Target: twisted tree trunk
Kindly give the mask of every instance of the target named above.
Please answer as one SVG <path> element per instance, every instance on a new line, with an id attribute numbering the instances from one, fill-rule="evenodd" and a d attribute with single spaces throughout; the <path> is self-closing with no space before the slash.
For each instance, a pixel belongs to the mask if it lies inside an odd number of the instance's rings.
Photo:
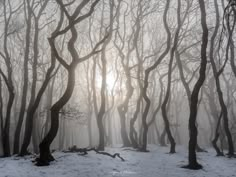
<path id="1" fill-rule="evenodd" d="M 51 154 L 50 150 L 50 146 L 52 142 L 56 136 L 58 131 L 59 123 L 59 112 L 62 108 L 69 100 L 73 92 L 75 84 L 75 72 L 76 64 L 74 63 L 72 63 L 69 68 L 68 71 L 68 77 L 67 86 L 65 91 L 62 97 L 52 106 L 51 111 L 51 125 L 50 129 L 48 133 L 39 146 L 40 150 L 40 156 L 38 160 L 37 165 L 41 166 L 48 165 L 49 165 L 49 162 L 54 160 L 53 156 Z"/>
<path id="2" fill-rule="evenodd" d="M 196 155 L 197 135 L 198 133 L 196 125 L 197 112 L 198 104 L 198 97 L 200 89 L 202 86 L 205 80 L 205 74 L 207 63 L 207 54 L 208 34 L 208 30 L 206 20 L 205 2 L 201 0 L 197 1 L 199 2 L 201 13 L 201 24 L 203 31 L 202 37 L 201 54 L 201 62 L 200 66 L 199 77 L 195 85 L 194 86 L 191 96 L 190 114 L 189 119 L 189 131 L 190 135 L 189 144 L 189 152 L 188 156 L 189 164 L 184 167 L 191 169 L 201 169 L 202 167 L 197 161 Z"/>

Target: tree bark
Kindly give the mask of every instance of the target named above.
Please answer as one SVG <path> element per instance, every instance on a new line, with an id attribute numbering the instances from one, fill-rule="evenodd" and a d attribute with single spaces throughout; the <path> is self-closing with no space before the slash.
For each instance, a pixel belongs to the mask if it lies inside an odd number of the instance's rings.
<path id="1" fill-rule="evenodd" d="M 14 139 L 14 143 L 13 154 L 18 154 L 19 152 L 20 142 L 20 138 L 21 130 L 25 114 L 27 101 L 26 98 L 27 98 L 28 84 L 28 66 L 30 49 L 31 37 L 31 33 L 32 15 L 32 11 L 30 2 L 27 0 L 25 4 L 27 11 L 27 23 L 25 41 L 26 42 L 24 58 L 23 79 L 23 84 L 22 93 L 21 104 L 18 121 L 15 132 Z"/>
<path id="2" fill-rule="evenodd" d="M 49 162 L 54 160 L 53 156 L 51 154 L 50 150 L 50 146 L 52 142 L 56 136 L 58 131 L 59 121 L 59 112 L 62 108 L 69 100 L 73 92 L 75 83 L 75 70 L 76 66 L 73 62 L 68 70 L 68 77 L 67 86 L 65 91 L 62 97 L 52 106 L 51 111 L 51 124 L 50 129 L 48 133 L 39 146 L 40 150 L 40 156 L 38 160 L 38 164 L 36 165 L 48 165 Z"/>
<path id="3" fill-rule="evenodd" d="M 12 77 L 12 72 L 13 72 L 12 68 L 10 55 L 8 49 L 8 32 L 9 25 L 11 18 L 12 14 L 8 17 L 7 16 L 7 5 L 6 0 L 3 1 L 4 9 L 4 25 L 5 23 L 4 30 L 4 41 L 3 46 L 5 57 L 1 52 L 1 55 L 4 59 L 7 69 L 7 74 L 6 76 L 0 68 L 0 73 L 7 87 L 8 92 L 9 94 L 7 104 L 5 119 L 5 122 L 3 126 L 2 134 L 3 154 L 4 157 L 7 157 L 11 155 L 10 144 L 10 135 L 9 137 L 10 125 L 11 115 L 13 103 L 15 96 L 14 87 Z M 12 13 L 13 12 L 11 10 L 10 13 Z"/>
<path id="4" fill-rule="evenodd" d="M 206 20 L 205 2 L 201 0 L 199 0 L 200 9 L 201 13 L 201 24 L 203 31 L 202 37 L 201 54 L 201 62 L 200 66 L 199 77 L 195 85 L 194 86 L 191 96 L 190 114 L 189 119 L 189 131 L 190 135 L 189 144 L 189 150 L 188 157 L 189 163 L 186 167 L 186 168 L 193 169 L 201 169 L 202 167 L 197 161 L 196 155 L 197 135 L 198 133 L 196 125 L 197 112 L 198 104 L 198 97 L 200 89 L 202 86 L 204 82 L 205 78 L 205 74 L 207 62 L 207 53 L 206 55 L 208 40 L 208 30 Z"/>
<path id="5" fill-rule="evenodd" d="M 214 3 L 216 11 L 216 24 L 215 29 L 213 35 L 211 39 L 210 54 L 210 60 L 212 67 L 213 72 L 215 80 L 218 97 L 222 112 L 224 123 L 224 127 L 226 135 L 228 142 L 228 154 L 229 156 L 233 156 L 234 154 L 234 147 L 232 139 L 232 136 L 228 126 L 228 112 L 223 96 L 223 94 L 220 83 L 220 79 L 219 78 L 223 71 L 225 64 L 218 72 L 217 70 L 213 54 L 214 50 L 214 46 L 215 38 L 218 32 L 219 26 L 219 12 L 217 0 L 214 0 Z"/>
<path id="6" fill-rule="evenodd" d="M 99 132 L 99 141 L 98 150 L 104 150 L 105 146 L 105 131 L 103 123 L 103 118 L 105 114 L 106 108 L 106 91 L 107 73 L 107 67 L 106 54 L 105 52 L 108 45 L 112 38 L 113 28 L 113 16 L 114 4 L 114 0 L 111 0 L 110 3 L 110 23 L 109 34 L 110 34 L 106 41 L 104 43 L 102 47 L 101 55 L 102 69 L 102 73 L 101 98 L 101 103 L 99 111 L 97 117 L 97 121 Z M 104 18 L 102 14 L 102 20 Z"/>
<path id="7" fill-rule="evenodd" d="M 218 119 L 217 124 L 215 131 L 215 136 L 213 140 L 212 139 L 212 144 L 217 154 L 217 156 L 223 156 L 224 155 L 222 151 L 218 148 L 217 143 L 218 140 L 220 135 L 219 132 L 220 124 L 222 115 L 222 111 L 221 114 Z"/>
<path id="8" fill-rule="evenodd" d="M 170 54 L 170 59 L 168 69 L 168 74 L 167 89 L 165 97 L 163 103 L 161 107 L 163 119 L 165 124 L 165 127 L 167 134 L 169 140 L 171 145 L 170 149 L 170 153 L 175 153 L 175 144 L 176 144 L 171 132 L 170 128 L 169 123 L 168 117 L 166 112 L 166 108 L 169 98 L 169 97 L 171 93 L 171 84 L 172 72 L 172 68 L 174 57 L 175 52 L 177 48 L 180 29 L 181 29 L 181 21 L 180 17 L 181 9 L 181 2 L 182 1 L 178 0 L 177 17 L 177 23 L 178 21 L 177 28 L 175 34 L 173 46 L 171 49 Z"/>
<path id="9" fill-rule="evenodd" d="M 50 152 L 50 146 L 52 142 L 56 136 L 58 131 L 59 121 L 59 112 L 63 107 L 67 103 L 71 97 L 74 89 L 75 83 L 75 70 L 77 65 L 82 62 L 88 59 L 99 52 L 98 47 L 103 43 L 104 43 L 109 36 L 109 34 L 105 35 L 103 39 L 98 42 L 88 54 L 83 57 L 79 57 L 79 55 L 75 47 L 75 44 L 78 37 L 77 31 L 75 27 L 75 23 L 79 23 L 89 17 L 93 12 L 95 7 L 100 0 L 97 0 L 92 3 L 88 12 L 81 16 L 76 20 L 77 17 L 89 1 L 82 1 L 77 7 L 74 12 L 72 16 L 69 15 L 67 10 L 66 10 L 65 6 L 61 1 L 57 0 L 57 2 L 60 6 L 61 11 L 65 14 L 70 22 L 67 27 L 66 27 L 61 31 L 56 32 L 49 40 L 52 54 L 68 72 L 68 76 L 66 90 L 56 103 L 52 106 L 51 111 L 51 126 L 49 132 L 39 145 L 40 149 L 40 156 L 37 160 L 37 164 L 35 165 L 42 166 L 49 165 L 50 161 L 54 160 L 54 159 Z M 55 40 L 59 35 L 64 34 L 70 30 L 71 34 L 67 47 L 70 54 L 72 58 L 72 62 L 69 64 L 59 55 L 55 45 Z"/>
<path id="10" fill-rule="evenodd" d="M 26 121 L 24 137 L 23 142 L 20 153 L 21 156 L 28 154 L 27 149 L 30 143 L 32 133 L 34 118 L 35 113 L 38 107 L 42 97 L 49 83 L 52 76 L 52 74 L 54 70 L 56 62 L 56 58 L 55 57 L 54 52 L 51 52 L 51 64 L 46 73 L 45 79 L 35 99 L 34 103 L 29 107 L 26 117 Z M 55 30 L 52 34 L 52 36 L 59 30 L 62 24 L 64 18 L 63 13 L 61 13 L 61 17 Z M 49 40 L 49 44 L 51 41 L 51 43 L 55 41 L 51 37 Z"/>
<path id="11" fill-rule="evenodd" d="M 167 44 L 166 48 L 154 64 L 145 70 L 144 83 L 143 91 L 142 92 L 143 97 L 146 103 L 144 111 L 142 116 L 143 134 L 143 139 L 141 151 L 146 151 L 147 143 L 147 136 L 148 128 L 147 123 L 146 121 L 150 106 L 151 102 L 147 94 L 147 91 L 149 83 L 148 82 L 150 73 L 157 67 L 168 53 L 170 49 L 171 45 L 171 33 L 168 26 L 167 21 L 167 15 L 170 3 L 170 2 L 171 1 L 167 0 L 163 16 L 163 20 L 165 29 L 167 34 Z"/>

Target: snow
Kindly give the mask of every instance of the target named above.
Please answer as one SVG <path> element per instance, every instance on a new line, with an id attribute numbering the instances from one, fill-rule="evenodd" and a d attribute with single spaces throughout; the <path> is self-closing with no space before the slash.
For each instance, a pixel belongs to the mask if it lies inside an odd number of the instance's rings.
<path id="1" fill-rule="evenodd" d="M 198 171 L 179 168 L 183 165 L 187 164 L 187 149 L 181 146 L 177 146 L 177 154 L 168 154 L 169 147 L 162 147 L 151 145 L 147 148 L 151 151 L 147 153 L 127 150 L 120 148 L 106 148 L 106 151 L 112 153 L 118 152 L 126 160 L 123 162 L 117 158 L 114 159 L 110 157 L 98 154 L 94 152 L 89 152 L 89 154 L 85 156 L 78 155 L 77 153 L 70 153 L 54 152 L 53 154 L 56 160 L 49 165 L 51 166 L 41 167 L 37 167 L 32 163 L 33 157 L 30 156 L 21 158 L 17 157 L 4 158 L 0 159 L 0 177 L 172 177 L 170 176 L 179 177 L 232 177 L 236 176 L 236 159 L 231 159 L 224 157 L 216 157 L 214 151 L 210 148 L 208 153 L 198 153 L 198 161 L 204 166 L 203 170 L 198 170 Z"/>

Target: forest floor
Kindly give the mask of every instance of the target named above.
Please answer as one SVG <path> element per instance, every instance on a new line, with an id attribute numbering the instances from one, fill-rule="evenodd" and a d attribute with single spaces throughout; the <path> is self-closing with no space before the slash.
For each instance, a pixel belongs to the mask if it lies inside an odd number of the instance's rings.
<path id="1" fill-rule="evenodd" d="M 106 148 L 106 151 L 110 153 L 119 153 L 126 160 L 123 162 L 118 158 L 114 159 L 108 156 L 101 155 L 94 152 L 90 152 L 84 156 L 79 155 L 76 153 L 72 153 L 54 152 L 53 154 L 56 160 L 49 165 L 51 166 L 41 167 L 37 167 L 32 163 L 33 157 L 29 156 L 23 158 L 13 157 L 0 159 L 0 177 L 173 177 L 236 177 L 236 159 L 234 158 L 230 159 L 225 157 L 216 157 L 215 153 L 212 149 L 208 149 L 208 153 L 198 153 L 198 161 L 205 167 L 201 170 L 196 171 L 180 168 L 182 166 L 187 164 L 187 148 L 180 146 L 176 146 L 177 154 L 167 154 L 169 148 L 151 145 L 147 148 L 151 151 L 147 153 L 127 150 L 120 148 Z"/>

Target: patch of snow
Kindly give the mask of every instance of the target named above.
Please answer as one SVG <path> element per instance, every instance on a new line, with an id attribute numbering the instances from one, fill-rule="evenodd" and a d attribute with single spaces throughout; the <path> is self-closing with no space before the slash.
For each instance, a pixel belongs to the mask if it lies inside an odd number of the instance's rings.
<path id="1" fill-rule="evenodd" d="M 0 177 L 172 177 L 170 176 L 179 177 L 236 177 L 236 159 L 231 159 L 224 157 L 216 157 L 215 153 L 212 149 L 208 149 L 209 153 L 198 153 L 198 161 L 204 166 L 203 170 L 198 170 L 198 171 L 179 168 L 182 166 L 187 164 L 187 149 L 182 146 L 177 146 L 177 154 L 168 154 L 169 148 L 167 147 L 160 147 L 149 144 L 148 149 L 151 151 L 147 153 L 127 150 L 120 148 L 106 148 L 107 152 L 113 153 L 118 152 L 126 160 L 123 162 L 118 158 L 113 159 L 113 158 L 91 152 L 85 156 L 81 156 L 76 153 L 70 153 L 54 152 L 53 154 L 56 160 L 49 165 L 51 166 L 41 167 L 37 167 L 32 163 L 33 157 L 28 156 L 24 158 L 13 157 L 0 159 Z"/>

